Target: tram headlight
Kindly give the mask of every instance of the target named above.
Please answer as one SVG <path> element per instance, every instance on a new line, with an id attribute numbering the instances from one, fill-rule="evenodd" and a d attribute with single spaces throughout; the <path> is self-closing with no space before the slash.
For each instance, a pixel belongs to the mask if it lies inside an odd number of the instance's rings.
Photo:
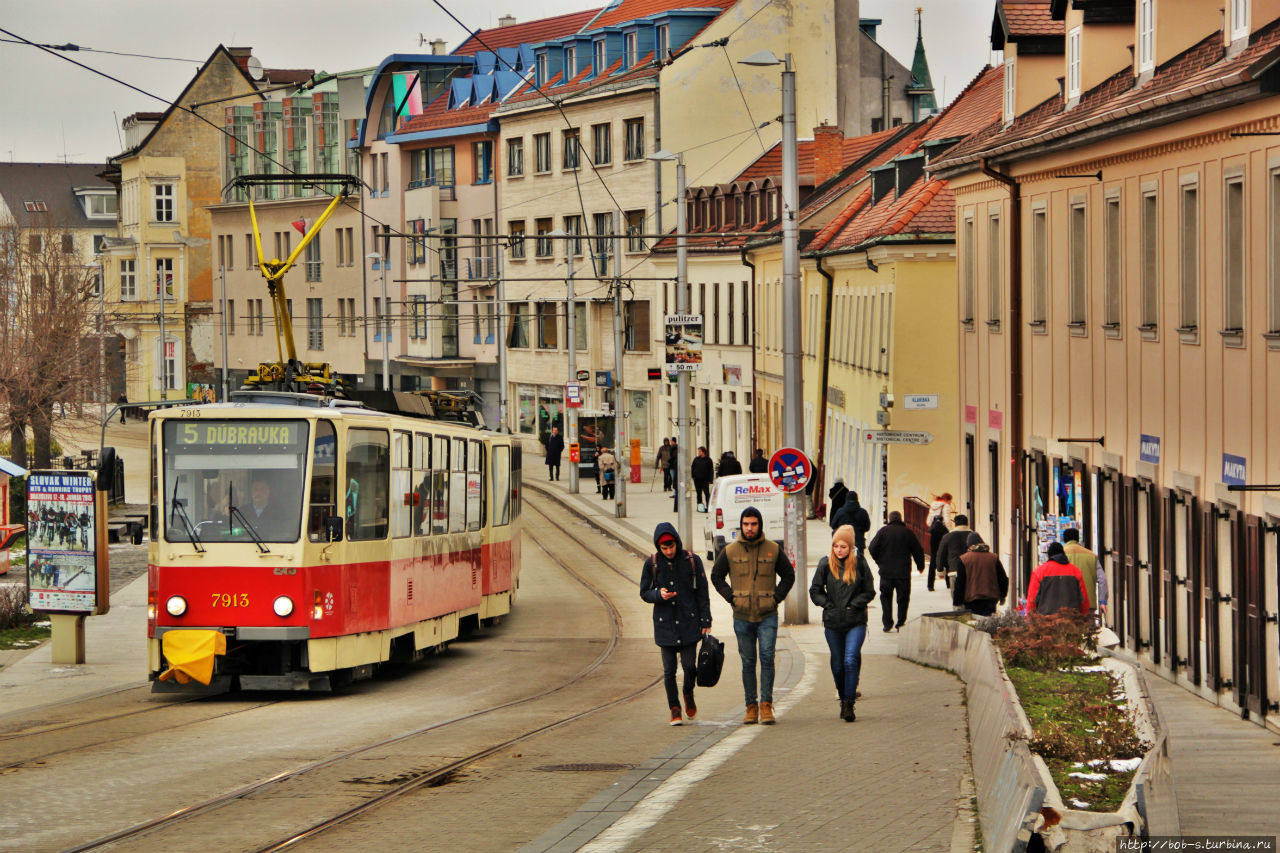
<path id="1" fill-rule="evenodd" d="M 166 600 L 166 610 L 168 614 L 174 617 L 180 617 L 186 613 L 188 605 L 186 599 L 179 595 L 173 595 Z"/>
<path id="2" fill-rule="evenodd" d="M 281 595 L 276 598 L 273 603 L 273 609 L 276 615 L 280 617 L 286 617 L 292 614 L 294 608 L 294 604 L 291 598 L 287 596 Z"/>

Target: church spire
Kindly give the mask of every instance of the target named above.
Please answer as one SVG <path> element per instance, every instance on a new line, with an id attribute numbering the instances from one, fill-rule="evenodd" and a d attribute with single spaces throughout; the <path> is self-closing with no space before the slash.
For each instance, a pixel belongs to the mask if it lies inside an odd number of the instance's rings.
<path id="1" fill-rule="evenodd" d="M 937 107 L 922 36 L 922 7 L 916 7 L 917 39 L 911 71 L 912 79 L 907 92 L 913 103 L 913 120 L 918 120 L 922 115 L 935 111 Z"/>

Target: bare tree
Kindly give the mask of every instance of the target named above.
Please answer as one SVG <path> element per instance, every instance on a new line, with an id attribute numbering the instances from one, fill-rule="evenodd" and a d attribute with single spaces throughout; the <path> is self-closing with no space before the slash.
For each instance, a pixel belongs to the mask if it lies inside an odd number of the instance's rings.
<path id="1" fill-rule="evenodd" d="M 74 250 L 72 231 L 49 224 L 38 226 L 0 228 L 0 308 L 6 316 L 0 326 L 0 403 L 4 404 L 13 460 L 24 467 L 45 468 L 51 464 L 51 434 L 55 404 L 79 400 L 88 388 L 98 387 L 97 361 L 83 353 L 83 340 L 94 333 L 95 312 L 92 299 L 98 278 L 95 268 L 85 266 Z M 32 458 L 28 467 L 25 437 L 29 427 L 33 440 Z"/>

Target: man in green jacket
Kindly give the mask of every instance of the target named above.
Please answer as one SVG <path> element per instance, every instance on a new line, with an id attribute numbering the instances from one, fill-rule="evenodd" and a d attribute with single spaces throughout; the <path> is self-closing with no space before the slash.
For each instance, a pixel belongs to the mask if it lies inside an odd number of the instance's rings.
<path id="1" fill-rule="evenodd" d="M 735 632 L 741 660 L 746 709 L 743 724 L 775 724 L 772 693 L 775 670 L 774 657 L 778 624 L 777 606 L 785 599 L 795 580 L 794 568 L 779 544 L 764 537 L 762 514 L 750 505 L 741 513 L 739 538 L 724 548 L 714 564 L 711 579 L 713 587 L 733 606 Z M 756 669 L 757 655 L 760 665 L 758 704 Z"/>
<path id="2" fill-rule="evenodd" d="M 1098 572 L 1097 555 L 1079 543 L 1080 533 L 1077 528 L 1067 528 L 1062 534 L 1065 555 L 1070 563 L 1080 569 L 1089 599 L 1086 606 L 1105 615 L 1108 598 L 1108 585 L 1105 572 Z"/>

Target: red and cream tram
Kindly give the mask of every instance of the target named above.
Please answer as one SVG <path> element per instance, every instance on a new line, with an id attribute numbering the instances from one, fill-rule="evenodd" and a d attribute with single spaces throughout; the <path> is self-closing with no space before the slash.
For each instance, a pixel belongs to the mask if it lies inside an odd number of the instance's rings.
<path id="1" fill-rule="evenodd" d="M 213 688 L 320 690 L 371 674 L 381 662 L 407 660 L 444 645 L 471 626 L 509 613 L 519 583 L 521 450 L 509 437 L 433 417 L 430 398 L 398 394 L 401 412 L 389 413 L 348 401 L 310 395 L 252 391 L 234 394 L 230 403 L 165 410 L 151 416 L 152 459 L 148 623 L 150 676 L 155 688 L 208 685 Z"/>

